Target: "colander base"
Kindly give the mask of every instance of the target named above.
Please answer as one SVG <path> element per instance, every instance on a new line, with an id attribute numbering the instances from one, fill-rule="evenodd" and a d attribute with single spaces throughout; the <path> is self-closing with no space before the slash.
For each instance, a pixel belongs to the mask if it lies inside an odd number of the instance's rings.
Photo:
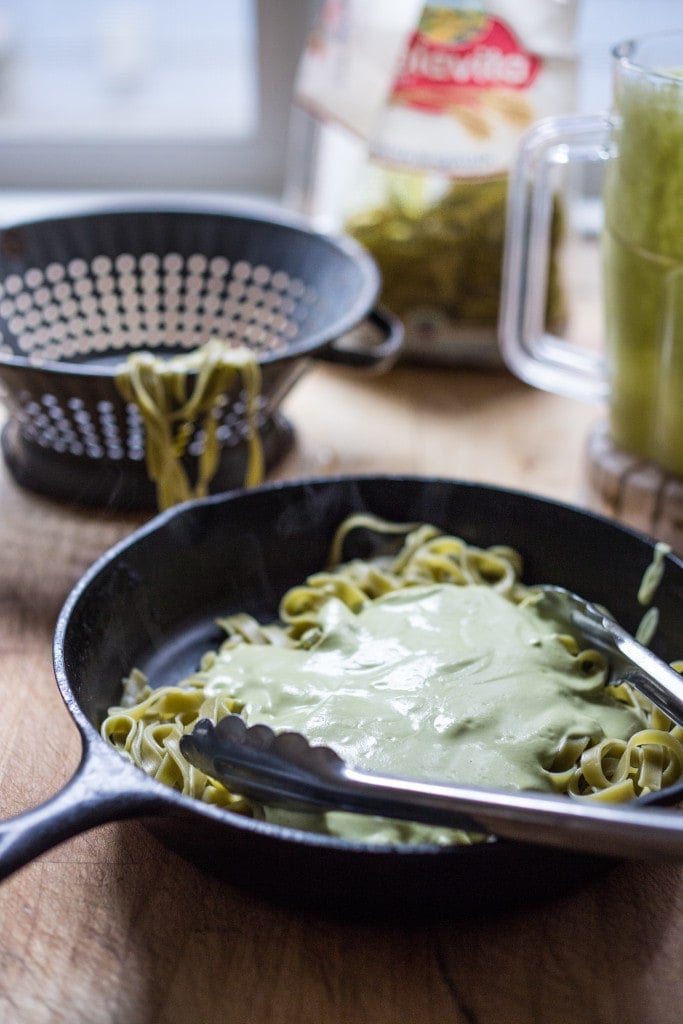
<path id="1" fill-rule="evenodd" d="M 14 481 L 24 489 L 71 505 L 89 507 L 104 507 L 119 511 L 157 511 L 156 487 L 149 478 L 143 461 L 83 458 L 45 448 L 23 436 L 18 423 L 10 418 L 3 428 L 0 437 L 0 445 L 5 462 Z M 260 428 L 266 474 L 270 471 L 293 446 L 295 436 L 292 424 L 277 410 Z M 222 448 L 219 466 L 210 486 L 211 493 L 218 493 L 243 487 L 248 455 L 246 443 Z"/>

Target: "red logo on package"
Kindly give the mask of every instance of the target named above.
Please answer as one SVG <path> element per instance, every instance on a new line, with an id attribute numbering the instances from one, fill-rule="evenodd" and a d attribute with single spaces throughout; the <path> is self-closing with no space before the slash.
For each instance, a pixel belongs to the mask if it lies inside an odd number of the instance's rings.
<path id="1" fill-rule="evenodd" d="M 472 91 L 505 90 L 525 90 L 532 84 L 543 62 L 522 47 L 514 34 L 504 22 L 480 12 L 455 11 L 426 7 L 417 30 L 411 36 L 401 68 L 391 91 L 390 101 L 420 109 L 438 111 L 449 105 L 472 101 Z"/>

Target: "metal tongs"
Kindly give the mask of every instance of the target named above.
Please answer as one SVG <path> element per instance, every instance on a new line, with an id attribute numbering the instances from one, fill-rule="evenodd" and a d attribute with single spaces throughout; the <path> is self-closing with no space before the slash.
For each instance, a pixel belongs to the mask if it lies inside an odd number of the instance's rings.
<path id="1" fill-rule="evenodd" d="M 380 775 L 350 767 L 328 746 L 311 746 L 303 735 L 293 732 L 276 733 L 262 723 L 248 727 L 239 715 L 228 715 L 216 725 L 205 719 L 197 723 L 192 733 L 183 736 L 179 745 L 187 761 L 236 792 L 267 805 L 300 810 L 337 810 L 443 826 L 515 840 L 616 857 L 683 859 L 683 813 L 637 803 L 611 804 L 531 792 L 488 789 L 472 786 L 424 782 Z M 620 676 L 645 695 L 678 724 L 683 724 L 683 678 L 625 631 L 604 611 L 560 587 L 544 587 L 542 600 L 554 619 L 578 632 L 584 641 L 607 653 Z"/>
<path id="2" fill-rule="evenodd" d="M 549 585 L 532 588 L 543 595 L 538 607 L 548 612 L 552 618 L 578 636 L 582 642 L 606 654 L 612 667 L 612 673 L 648 698 L 677 724 L 683 726 L 683 677 L 627 632 L 603 609 L 562 587 Z"/>

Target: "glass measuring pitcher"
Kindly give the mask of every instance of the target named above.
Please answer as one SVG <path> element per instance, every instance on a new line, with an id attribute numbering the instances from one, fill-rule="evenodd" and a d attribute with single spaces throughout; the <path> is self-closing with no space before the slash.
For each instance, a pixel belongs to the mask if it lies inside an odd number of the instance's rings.
<path id="1" fill-rule="evenodd" d="M 622 43 L 613 49 L 613 101 L 608 116 L 552 118 L 538 123 L 524 139 L 512 177 L 500 329 L 501 353 L 514 374 L 538 387 L 580 399 L 606 399 L 609 411 L 609 433 L 614 444 L 633 456 L 654 463 L 666 473 L 683 478 L 683 31 L 653 34 Z M 593 352 L 547 333 L 544 322 L 554 168 L 577 161 L 605 161 L 602 263 L 606 345 L 604 352 Z"/>

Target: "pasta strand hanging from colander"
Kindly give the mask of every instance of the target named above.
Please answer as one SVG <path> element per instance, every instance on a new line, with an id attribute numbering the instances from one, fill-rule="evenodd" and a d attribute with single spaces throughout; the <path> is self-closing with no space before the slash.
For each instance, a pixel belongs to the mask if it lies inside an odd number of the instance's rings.
<path id="1" fill-rule="evenodd" d="M 231 347 L 219 339 L 212 339 L 198 349 L 167 359 L 145 352 L 133 352 L 117 372 L 116 384 L 124 400 L 137 406 L 145 428 L 145 453 L 148 476 L 156 484 L 158 508 L 162 510 L 183 501 L 206 496 L 220 460 L 219 419 L 217 414 L 221 404 L 239 382 L 244 392 L 247 457 L 244 485 L 255 486 L 264 479 L 264 457 L 256 419 L 261 387 L 261 372 L 253 352 L 245 346 Z M 198 458 L 195 484 L 191 482 L 184 460 L 190 443 L 201 428 L 204 436 Z"/>

